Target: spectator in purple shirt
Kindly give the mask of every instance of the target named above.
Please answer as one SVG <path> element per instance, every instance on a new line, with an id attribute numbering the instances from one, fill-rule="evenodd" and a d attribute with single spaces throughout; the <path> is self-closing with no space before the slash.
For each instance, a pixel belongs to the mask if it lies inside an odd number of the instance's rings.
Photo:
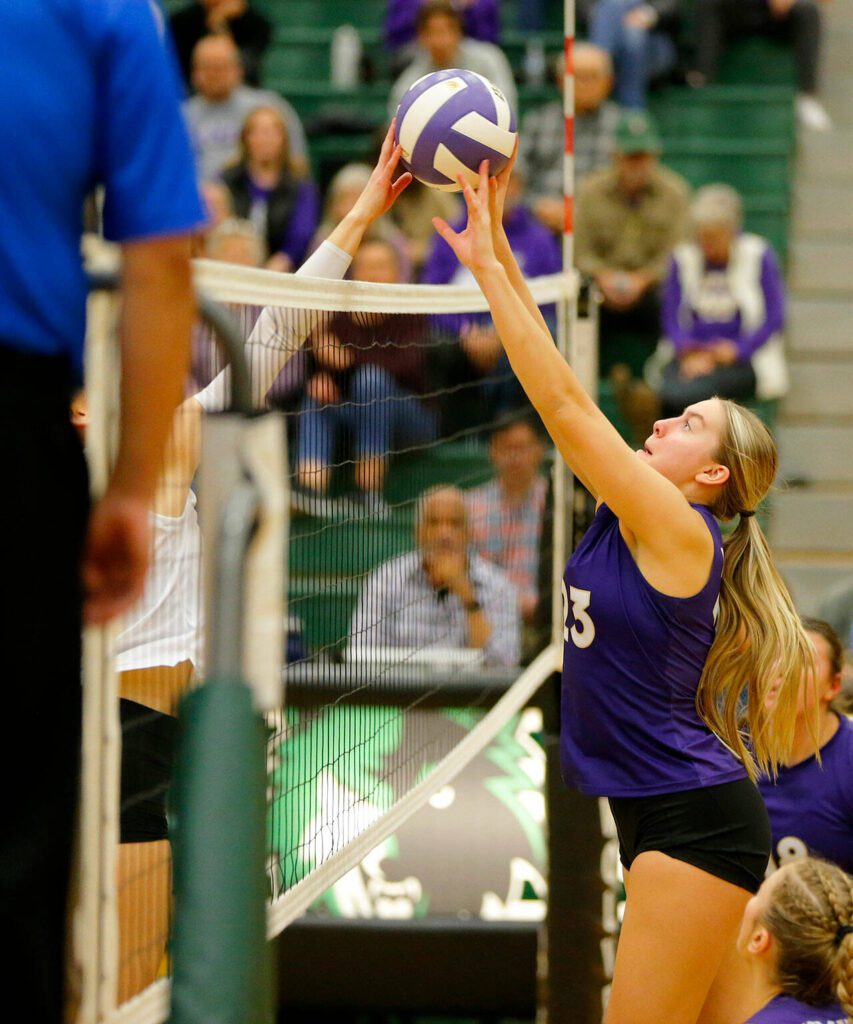
<path id="1" fill-rule="evenodd" d="M 498 4 L 497 0 L 454 0 L 454 6 L 458 8 L 463 17 L 464 35 L 477 40 L 498 44 L 499 40 L 500 23 Z M 385 24 L 385 36 L 387 44 L 391 49 L 397 49 L 414 41 L 416 34 L 416 17 L 423 0 L 389 0 Z"/>
<path id="2" fill-rule="evenodd" d="M 805 618 L 803 624 L 815 650 L 816 695 L 809 689 L 803 689 L 791 750 L 775 779 L 765 777 L 758 781 L 770 818 L 773 838 L 773 861 L 777 866 L 810 854 L 830 859 L 848 872 L 853 872 L 853 721 L 836 710 L 841 688 L 843 657 L 841 641 L 831 626 L 822 620 Z M 814 726 L 821 757 L 815 758 Z M 771 707 L 776 696 L 772 691 L 769 699 Z"/>
<path id="3" fill-rule="evenodd" d="M 782 276 L 772 247 L 761 237 L 741 231 L 742 210 L 740 196 L 727 185 L 709 185 L 697 191 L 691 208 L 696 240 L 675 246 L 664 285 L 662 311 L 664 339 L 647 367 L 647 380 L 652 387 L 658 386 L 665 417 L 674 414 L 684 406 L 714 396 L 739 400 L 754 398 L 775 399 L 786 393 L 788 380 L 781 335 L 784 319 L 784 289 Z"/>
<path id="4" fill-rule="evenodd" d="M 239 163 L 223 172 L 223 179 L 231 193 L 235 215 L 252 221 L 264 237 L 268 253 L 267 268 L 288 272 L 302 262 L 319 220 L 319 200 L 313 182 L 297 177 L 292 167 L 286 122 L 279 111 L 272 107 L 262 106 L 252 111 L 245 120 L 240 141 L 241 158 Z"/>
<path id="5" fill-rule="evenodd" d="M 747 1024 L 846 1024 L 853 1015 L 853 879 L 836 866 L 813 858 L 805 858 L 787 865 L 768 877 L 746 906 L 736 947 L 748 965 L 751 976 L 748 996 L 754 1011 L 740 1020 Z"/>

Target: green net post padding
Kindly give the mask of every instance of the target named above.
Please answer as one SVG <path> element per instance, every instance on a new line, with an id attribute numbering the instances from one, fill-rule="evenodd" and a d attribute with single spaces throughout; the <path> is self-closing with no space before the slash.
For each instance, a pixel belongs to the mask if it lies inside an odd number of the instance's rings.
<path id="1" fill-rule="evenodd" d="M 181 712 L 182 730 L 174 788 L 176 820 L 174 850 L 176 916 L 173 943 L 173 976 L 171 1024 L 270 1024 L 274 1020 L 270 949 L 266 941 L 265 907 L 270 892 L 265 869 L 266 729 L 261 717 L 253 708 L 250 690 L 240 681 L 215 680 L 205 684 L 185 697 Z"/>

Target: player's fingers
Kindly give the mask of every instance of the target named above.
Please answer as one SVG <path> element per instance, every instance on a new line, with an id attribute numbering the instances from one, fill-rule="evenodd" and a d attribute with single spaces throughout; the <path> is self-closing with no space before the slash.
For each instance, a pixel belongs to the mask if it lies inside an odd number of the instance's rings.
<path id="1" fill-rule="evenodd" d="M 404 172 L 392 185 L 393 195 L 395 199 L 412 181 L 414 176 L 409 172 Z"/>
<path id="2" fill-rule="evenodd" d="M 387 160 L 388 156 L 392 149 L 393 143 L 396 119 L 392 118 L 380 151 L 380 164 Z"/>
<path id="3" fill-rule="evenodd" d="M 489 172 L 488 174 L 489 164 L 488 160 L 485 159 L 480 163 L 479 170 L 478 193 L 482 195 L 487 195 L 489 188 Z"/>
<path id="4" fill-rule="evenodd" d="M 391 178 L 402 154 L 402 148 L 398 143 L 388 156 L 383 169 L 383 173 L 387 174 Z"/>
<path id="5" fill-rule="evenodd" d="M 455 252 L 458 234 L 449 226 L 445 220 L 439 217 L 432 217 L 432 224 L 437 232 L 451 247 Z"/>
<path id="6" fill-rule="evenodd" d="M 460 172 L 457 176 L 457 181 L 460 185 L 469 213 L 475 213 L 478 207 L 477 197 L 467 180 Z"/>

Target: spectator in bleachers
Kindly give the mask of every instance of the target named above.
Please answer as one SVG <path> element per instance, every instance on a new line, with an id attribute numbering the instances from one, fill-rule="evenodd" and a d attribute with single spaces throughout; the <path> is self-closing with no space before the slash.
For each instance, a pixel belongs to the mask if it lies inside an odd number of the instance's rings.
<path id="1" fill-rule="evenodd" d="M 206 236 L 204 256 L 210 259 L 250 267 L 262 267 L 266 256 L 266 250 L 263 238 L 255 225 L 249 220 L 232 217 L 228 217 L 215 226 Z"/>
<path id="2" fill-rule="evenodd" d="M 697 0 L 696 33 L 697 44 L 695 68 L 687 77 L 690 84 L 698 86 L 715 81 L 721 52 L 728 37 L 757 34 L 789 40 L 794 50 L 798 93 L 796 105 L 799 122 L 812 130 L 825 131 L 832 129 L 831 118 L 817 98 L 821 32 L 820 0 Z"/>
<path id="3" fill-rule="evenodd" d="M 373 169 L 366 163 L 349 163 L 338 170 L 328 185 L 325 196 L 323 217 L 309 246 L 309 252 L 313 252 L 352 208 L 369 180 Z M 408 240 L 390 218 L 383 217 L 375 221 L 366 237 L 385 240 L 396 249 L 399 269 L 398 280 L 402 282 L 411 282 L 413 270 Z"/>
<path id="4" fill-rule="evenodd" d="M 525 626 L 534 623 L 539 599 L 538 574 L 543 515 L 548 482 L 540 472 L 546 446 L 532 416 L 504 419 L 493 427 L 489 445 L 489 456 L 496 475 L 492 480 L 466 493 L 472 545 L 479 555 L 502 568 L 518 591 L 521 616 Z"/>
<path id="5" fill-rule="evenodd" d="M 660 387 L 663 415 L 677 415 L 687 405 L 715 396 L 743 401 L 756 397 L 775 399 L 786 393 L 788 381 L 781 336 L 784 320 L 784 282 L 773 249 L 765 239 L 742 231 L 742 206 L 739 194 L 727 185 L 709 185 L 697 191 L 690 208 L 696 239 L 678 245 L 672 255 L 664 287 L 662 319 L 664 338 L 651 364 L 663 365 Z"/>
<path id="6" fill-rule="evenodd" d="M 441 346 L 434 358 L 435 372 L 444 384 L 470 383 L 471 389 L 466 395 L 466 407 L 462 409 L 455 403 L 443 412 L 443 433 L 447 434 L 473 423 L 482 423 L 512 408 L 527 407 L 527 401 L 513 373 L 488 313 L 467 315 L 442 315 L 433 317 L 434 325 L 459 343 Z M 562 257 L 559 244 L 554 235 L 538 221 L 525 201 L 521 173 L 517 170 L 512 176 L 507 190 L 503 221 L 509 242 L 525 276 L 532 278 L 558 272 L 562 269 Z M 421 276 L 422 283 L 474 286 L 475 282 L 469 271 L 460 264 L 452 250 L 437 234 Z M 454 228 L 464 227 L 466 214 L 462 213 Z M 553 314 L 553 309 L 544 311 L 547 317 Z"/>
<path id="7" fill-rule="evenodd" d="M 263 54 L 269 44 L 272 33 L 271 27 L 266 18 L 251 9 L 246 0 L 197 0 L 174 14 L 170 17 L 170 26 L 184 78 L 190 84 L 192 74 L 193 52 L 198 42 L 204 37 L 210 35 L 222 36 L 233 41 L 240 52 L 246 79 L 251 85 L 257 85 L 260 79 L 260 71 Z"/>
<path id="8" fill-rule="evenodd" d="M 434 216 L 451 222 L 455 221 L 460 211 L 461 205 L 459 195 L 431 188 L 414 179 L 411 184 L 401 195 L 390 212 L 391 219 L 400 229 L 407 241 L 413 265 L 413 277 L 418 278 L 435 238 L 435 231 L 431 221 Z"/>
<path id="9" fill-rule="evenodd" d="M 556 63 L 556 82 L 559 95 L 553 101 L 529 111 L 523 118 L 519 135 L 518 167 L 527 185 L 526 198 L 536 217 L 552 231 L 559 234 L 564 228 L 564 113 L 562 97 L 564 62 L 561 57 Z M 615 130 L 619 115 L 619 106 L 608 100 L 613 84 L 612 61 L 607 51 L 588 43 L 578 42 L 574 48 L 574 85 L 575 107 L 574 132 L 574 169 L 577 182 L 612 160 Z"/>
<path id="10" fill-rule="evenodd" d="M 453 4 L 461 13 L 465 37 L 495 44 L 499 44 L 500 20 L 498 0 L 452 0 Z M 425 0 L 389 0 L 385 23 L 385 38 L 389 48 L 395 50 L 415 40 L 417 12 Z"/>
<path id="11" fill-rule="evenodd" d="M 216 180 L 206 180 L 201 183 L 200 188 L 206 209 L 209 216 L 208 223 L 210 229 L 214 229 L 223 221 L 233 216 L 233 207 L 230 192 L 223 182 Z"/>
<path id="12" fill-rule="evenodd" d="M 437 437 L 437 411 L 417 397 L 426 391 L 426 316 L 416 315 L 387 316 L 381 313 L 339 313 L 314 333 L 309 344 L 308 385 L 299 411 L 297 475 L 301 488 L 324 495 L 330 484 L 336 449 L 342 435 L 347 434 L 354 463 L 355 499 L 374 511 L 387 512 L 381 496 L 391 450 L 427 444 Z M 366 238 L 352 261 L 352 279 L 383 284 L 400 283 L 400 266 L 396 248 L 384 239 Z"/>
<path id="13" fill-rule="evenodd" d="M 196 154 L 199 177 L 203 180 L 216 178 L 235 157 L 242 128 L 249 113 L 260 106 L 272 107 L 278 110 L 287 122 L 293 166 L 300 175 L 308 171 L 307 146 L 304 129 L 294 108 L 274 92 L 252 88 L 244 84 L 241 57 L 232 39 L 224 36 L 205 36 L 194 49 L 192 59 L 192 83 L 196 93 L 184 102 L 184 112 L 190 127 Z"/>
<path id="14" fill-rule="evenodd" d="M 773 839 L 772 860 L 774 867 L 807 856 L 816 856 L 832 861 L 848 872 L 853 872 L 853 724 L 838 708 L 842 677 L 843 649 L 841 641 L 831 625 L 819 619 L 803 618 L 803 625 L 815 651 L 815 691 L 808 685 L 801 694 L 791 749 L 775 780 L 765 777 L 759 780 L 759 787 L 769 813 Z M 775 705 L 776 692 L 772 690 L 767 699 L 769 709 Z M 820 754 L 820 764 L 815 755 L 815 740 Z"/>
<path id="15" fill-rule="evenodd" d="M 587 25 L 589 41 L 607 51 L 612 59 L 616 75 L 615 98 L 619 104 L 628 108 L 643 108 L 646 104 L 648 90 L 651 83 L 670 74 L 676 67 L 678 56 L 674 35 L 678 28 L 680 0 L 580 0 L 579 13 Z"/>
<path id="16" fill-rule="evenodd" d="M 319 221 L 319 199 L 312 181 L 300 177 L 294 169 L 291 159 L 287 123 L 277 107 L 260 106 L 247 116 L 240 137 L 240 161 L 221 175 L 231 194 L 236 216 L 251 220 L 262 234 L 269 254 L 266 266 L 271 270 L 290 271 L 302 262 Z"/>
<path id="17" fill-rule="evenodd" d="M 504 53 L 494 44 L 466 38 L 461 12 L 450 0 L 426 0 L 417 12 L 416 23 L 418 50 L 413 60 L 399 76 L 392 87 L 389 102 L 389 115 L 394 114 L 404 94 L 415 81 L 429 73 L 448 68 L 464 68 L 484 76 L 501 90 L 513 109 L 518 110 L 517 95 L 512 70 Z"/>
<path id="18" fill-rule="evenodd" d="M 658 340 L 660 320 L 659 288 L 673 247 L 686 236 L 689 188 L 683 178 L 660 164 L 661 143 L 652 117 L 641 111 L 632 110 L 621 113 L 616 132 L 613 165 L 592 173 L 580 187 L 577 199 L 576 236 L 576 264 L 580 271 L 595 281 L 602 296 L 600 326 L 602 371 L 606 372 L 613 362 L 612 345 L 622 336 L 629 335 L 632 351 L 636 353 L 635 366 L 640 367 Z"/>
<path id="19" fill-rule="evenodd" d="M 369 656 L 370 648 L 402 647 L 417 651 L 432 648 L 481 648 L 486 665 L 517 666 L 520 656 L 520 624 L 517 592 L 502 570 L 477 555 L 472 548 L 464 495 L 457 487 L 441 486 L 422 494 L 415 521 L 415 550 L 393 558 L 373 570 L 363 587 L 352 619 L 350 649 Z"/>

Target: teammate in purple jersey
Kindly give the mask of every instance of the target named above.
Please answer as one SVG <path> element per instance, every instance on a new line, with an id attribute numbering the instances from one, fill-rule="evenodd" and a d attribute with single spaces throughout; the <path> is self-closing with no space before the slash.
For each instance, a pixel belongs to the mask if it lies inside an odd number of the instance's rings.
<path id="1" fill-rule="evenodd" d="M 848 1024 L 853 1014 L 853 879 L 835 865 L 813 858 L 804 858 L 786 865 L 769 877 L 746 906 L 736 947 L 750 969 L 752 1013 L 745 1018 L 745 1024 Z"/>
<path id="2" fill-rule="evenodd" d="M 853 874 L 853 722 L 834 708 L 840 694 L 843 651 L 839 637 L 828 623 L 815 619 L 804 619 L 803 623 L 816 652 L 817 708 L 806 700 L 798 715 L 793 746 L 775 780 L 764 776 L 758 783 L 770 817 L 773 840 L 773 867 L 811 853 L 829 860 Z M 816 729 L 822 761 L 817 761 L 810 732 Z"/>
<path id="3" fill-rule="evenodd" d="M 658 422 L 643 450 L 632 452 L 590 398 L 558 352 L 512 254 L 502 227 L 503 203 L 512 165 L 491 181 L 484 163 L 477 190 L 463 183 L 469 223 L 459 234 L 438 218 L 432 223 L 480 284 L 514 371 L 570 468 L 600 504 L 596 519 L 566 572 L 563 764 L 568 781 L 590 793 L 613 798 L 628 896 L 606 1020 L 610 1024 L 733 1024 L 743 995 L 727 986 L 726 967 L 736 959 L 735 943 L 745 904 L 761 884 L 770 851 L 770 822 L 752 779 L 783 760 L 792 741 L 798 696 L 814 654 L 753 513 L 774 479 L 778 455 L 768 431 L 752 413 L 716 398 L 691 405 L 681 416 Z M 713 518 L 740 520 L 724 543 Z M 781 681 L 772 714 L 765 701 L 777 676 Z"/>

